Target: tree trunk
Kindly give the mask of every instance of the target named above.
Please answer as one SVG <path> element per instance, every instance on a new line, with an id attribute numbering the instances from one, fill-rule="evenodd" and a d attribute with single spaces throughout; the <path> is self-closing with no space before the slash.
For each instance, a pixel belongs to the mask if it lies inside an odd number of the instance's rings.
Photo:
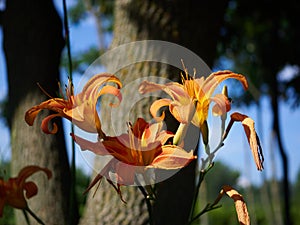
<path id="1" fill-rule="evenodd" d="M 282 179 L 283 195 L 283 204 L 284 224 L 287 225 L 292 225 L 292 222 L 290 212 L 290 194 L 289 175 L 289 171 L 288 158 L 287 153 L 283 145 L 280 124 L 279 108 L 278 97 L 279 96 L 278 89 L 278 85 L 277 76 L 273 76 L 270 83 L 271 89 L 271 107 L 273 116 L 272 123 L 272 131 L 276 137 L 280 155 L 282 164 L 282 169 L 283 175 Z"/>
<path id="2" fill-rule="evenodd" d="M 3 17 L 3 28 L 4 40 L 3 45 L 5 53 L 7 69 L 9 90 L 8 117 L 11 133 L 12 163 L 12 172 L 15 176 L 20 169 L 27 165 L 37 165 L 42 167 L 46 167 L 52 171 L 53 177 L 48 181 L 42 173 L 34 175 L 33 180 L 37 183 L 39 190 L 38 195 L 29 200 L 29 206 L 36 215 L 47 225 L 68 224 L 69 205 L 70 173 L 67 155 L 65 146 L 63 129 L 61 120 L 56 121 L 59 127 L 59 132 L 55 135 L 46 135 L 40 130 L 41 119 L 44 118 L 47 112 L 39 116 L 33 127 L 29 127 L 24 120 L 24 116 L 26 111 L 33 106 L 48 98 L 37 86 L 37 81 L 52 96 L 56 96 L 58 87 L 60 58 L 64 43 L 62 35 L 62 24 L 51 0 L 26 0 L 22 1 L 14 0 L 10 0 L 6 2 L 6 8 Z M 17 224 L 26 224 L 25 219 L 20 210 L 16 210 L 16 215 Z M 31 224 L 36 224 L 34 219 Z"/>
<path id="3" fill-rule="evenodd" d="M 141 40 L 163 40 L 182 45 L 198 54 L 208 65 L 212 66 L 216 51 L 216 42 L 226 6 L 226 1 L 218 1 L 219 7 L 216 7 L 216 2 L 210 1 L 195 1 L 191 2 L 181 1 L 154 1 L 118 0 L 115 4 L 115 12 L 114 37 L 111 48 L 112 49 L 123 44 Z M 136 225 L 149 223 L 147 209 L 142 195 L 136 187 L 122 187 L 123 198 L 128 201 L 126 205 L 122 203 L 113 188 L 104 181 L 99 187 L 95 196 L 93 190 L 89 194 L 85 211 L 80 224 L 110 224 L 132 224 Z M 187 223 L 194 191 L 195 175 L 195 164 L 193 163 L 168 179 L 156 185 L 158 198 L 153 207 L 154 224 L 159 225 L 177 224 L 181 225 Z M 164 78 L 177 82 L 180 78 L 180 71 L 174 67 L 160 62 L 143 62 L 127 65 L 123 60 L 131 57 L 136 60 L 137 55 L 146 56 L 158 54 L 149 51 L 149 47 L 136 44 L 121 54 L 114 54 L 110 61 L 104 62 L 108 72 L 116 74 L 120 78 L 124 85 L 123 95 L 128 97 L 137 95 L 137 88 L 133 85 L 138 78 L 154 76 Z M 149 98 L 133 103 L 133 98 L 129 100 L 124 97 L 123 101 L 126 101 L 126 109 L 114 110 L 105 107 L 110 100 L 103 96 L 101 107 L 101 119 L 104 132 L 110 135 L 117 135 L 126 131 L 126 122 L 134 122 L 137 117 L 142 117 L 149 121 L 149 107 L 154 98 Z M 168 129 L 172 131 L 176 130 L 177 124 L 172 118 L 168 116 L 167 125 Z M 97 160 L 94 168 L 100 168 L 103 161 Z M 192 73 L 193 68 L 201 67 L 201 65 L 193 65 L 187 69 Z M 208 75 L 200 73 L 199 69 L 197 75 Z M 178 64 L 182 65 L 179 57 Z M 189 63 L 184 61 L 185 65 Z M 167 55 L 168 53 L 160 52 Z"/>

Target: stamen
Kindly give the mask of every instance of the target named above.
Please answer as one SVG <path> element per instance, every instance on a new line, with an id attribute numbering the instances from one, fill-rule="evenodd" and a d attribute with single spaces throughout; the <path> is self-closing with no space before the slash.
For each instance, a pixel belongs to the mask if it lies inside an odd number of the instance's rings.
<path id="1" fill-rule="evenodd" d="M 38 86 L 45 95 L 52 99 L 55 97 L 53 97 L 47 92 L 46 91 L 43 87 L 42 89 L 42 87 L 38 82 L 37 84 Z"/>

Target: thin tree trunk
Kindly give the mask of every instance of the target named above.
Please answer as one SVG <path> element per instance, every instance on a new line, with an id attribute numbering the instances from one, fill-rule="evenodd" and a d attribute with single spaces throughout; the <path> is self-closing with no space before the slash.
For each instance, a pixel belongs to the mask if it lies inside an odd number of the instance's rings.
<path id="1" fill-rule="evenodd" d="M 62 24 L 51 0 L 25 0 L 21 1 L 15 0 L 10 0 L 6 2 L 6 8 L 3 17 L 3 28 L 4 40 L 3 44 L 5 53 L 7 69 L 9 90 L 9 101 L 7 109 L 9 113 L 9 123 L 11 131 L 12 163 L 12 172 L 15 176 L 20 169 L 27 165 L 37 165 L 42 167 L 46 167 L 52 171 L 53 177 L 48 181 L 43 174 L 36 174 L 33 178 L 37 184 L 39 189 L 38 195 L 29 200 L 29 205 L 32 210 L 46 225 L 68 224 L 69 208 L 70 173 L 67 155 L 65 146 L 63 129 L 61 120 L 56 121 L 59 127 L 59 132 L 55 135 L 46 135 L 40 130 L 41 118 L 45 116 L 47 112 L 38 118 L 33 127 L 29 127 L 24 120 L 24 116 L 26 111 L 33 106 L 48 98 L 37 86 L 37 82 L 53 96 L 56 96 L 58 87 L 57 83 L 59 79 L 59 65 L 61 53 L 64 45 L 62 34 Z M 18 209 L 16 213 L 17 224 L 26 224 L 24 217 Z M 31 224 L 36 224 L 34 219 Z"/>
<path id="2" fill-rule="evenodd" d="M 272 127 L 274 134 L 277 139 L 277 143 L 279 148 L 279 152 L 281 157 L 282 163 L 282 168 L 283 174 L 282 181 L 283 187 L 284 203 L 283 207 L 284 211 L 284 224 L 287 225 L 291 225 L 292 223 L 290 215 L 290 191 L 288 173 L 289 175 L 288 160 L 287 154 L 282 142 L 281 131 L 280 127 L 279 112 L 278 95 L 279 97 L 278 88 L 278 84 L 277 77 L 273 76 L 271 84 L 272 93 L 271 91 L 271 107 L 273 115 Z"/>
<path id="3" fill-rule="evenodd" d="M 142 40 L 163 40 L 180 44 L 196 52 L 208 65 L 212 66 L 215 53 L 216 41 L 227 1 L 218 2 L 219 7 L 210 1 L 193 2 L 175 1 L 154 1 L 118 0 L 115 4 L 115 12 L 114 37 L 111 48 L 127 43 Z M 88 198 L 85 212 L 80 224 L 110 224 L 149 224 L 146 206 L 142 195 L 136 187 L 122 187 L 124 199 L 128 201 L 126 205 L 122 203 L 113 189 L 103 181 L 93 198 L 93 189 Z M 153 207 L 154 224 L 159 225 L 177 224 L 181 225 L 187 223 L 194 191 L 195 175 L 195 164 L 193 163 L 157 186 L 158 198 Z M 117 56 L 107 63 L 107 71 L 116 74 L 124 83 L 126 97 L 135 96 L 138 88 L 128 88 L 136 79 L 149 76 L 156 76 L 160 78 L 167 78 L 174 81 L 178 81 L 180 77 L 179 70 L 165 64 L 153 62 L 138 63 L 124 67 L 117 71 L 113 70 L 124 63 L 120 59 L 140 54 L 144 56 L 153 54 L 147 47 L 134 48 L 134 44 L 124 55 Z M 124 98 L 127 104 L 127 110 L 116 111 L 112 114 L 110 108 L 101 108 L 101 120 L 103 124 L 103 130 L 109 135 L 119 135 L 121 131 L 126 132 L 127 112 L 131 123 L 138 117 L 142 117 L 149 121 L 149 105 L 153 99 L 144 99 L 138 103 Z M 178 124 L 171 118 L 167 123 L 168 129 L 175 130 Z M 110 101 L 104 96 L 101 102 L 103 107 Z M 99 168 L 103 162 L 97 160 L 94 168 Z M 188 68 L 191 73 L 194 68 Z M 200 65 L 192 65 L 197 67 Z"/>

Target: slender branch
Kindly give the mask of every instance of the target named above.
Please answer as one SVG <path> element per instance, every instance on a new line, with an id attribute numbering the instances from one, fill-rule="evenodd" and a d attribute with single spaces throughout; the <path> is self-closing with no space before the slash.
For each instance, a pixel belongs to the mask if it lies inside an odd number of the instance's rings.
<path id="1" fill-rule="evenodd" d="M 204 214 L 210 211 L 221 207 L 221 205 L 216 205 L 216 203 L 212 204 L 207 204 L 201 212 L 200 212 L 189 221 L 188 225 L 192 224 L 192 223 Z"/>

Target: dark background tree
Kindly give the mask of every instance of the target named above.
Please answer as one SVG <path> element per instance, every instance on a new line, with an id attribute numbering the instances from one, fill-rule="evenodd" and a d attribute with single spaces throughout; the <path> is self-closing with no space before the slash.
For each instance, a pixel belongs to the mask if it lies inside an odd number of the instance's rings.
<path id="1" fill-rule="evenodd" d="M 62 23 L 51 0 L 40 1 L 38 0 L 28 0 L 22 1 L 14 0 L 10 0 L 6 2 L 6 7 L 2 17 L 3 35 L 3 46 L 5 54 L 8 82 L 8 100 L 6 109 L 6 113 L 11 134 L 12 164 L 12 176 L 16 175 L 20 169 L 27 165 L 32 164 L 47 168 L 51 170 L 53 174 L 52 179 L 48 181 L 42 176 L 36 176 L 35 180 L 39 187 L 39 193 L 34 199 L 29 202 L 31 209 L 47 224 L 70 224 L 70 215 L 69 192 L 71 183 L 69 165 L 65 146 L 63 129 L 61 120 L 56 121 L 60 129 L 56 135 L 46 135 L 40 130 L 41 117 L 38 118 L 33 127 L 29 127 L 24 120 L 25 112 L 33 106 L 48 98 L 37 86 L 37 81 L 52 96 L 56 96 L 58 87 L 60 58 L 62 50 L 64 46 L 64 40 L 62 34 Z M 16 220 L 18 224 L 26 224 L 24 217 L 18 209 Z M 76 211 L 71 214 L 76 218 Z M 45 112 L 42 116 L 46 116 L 49 112 Z"/>

